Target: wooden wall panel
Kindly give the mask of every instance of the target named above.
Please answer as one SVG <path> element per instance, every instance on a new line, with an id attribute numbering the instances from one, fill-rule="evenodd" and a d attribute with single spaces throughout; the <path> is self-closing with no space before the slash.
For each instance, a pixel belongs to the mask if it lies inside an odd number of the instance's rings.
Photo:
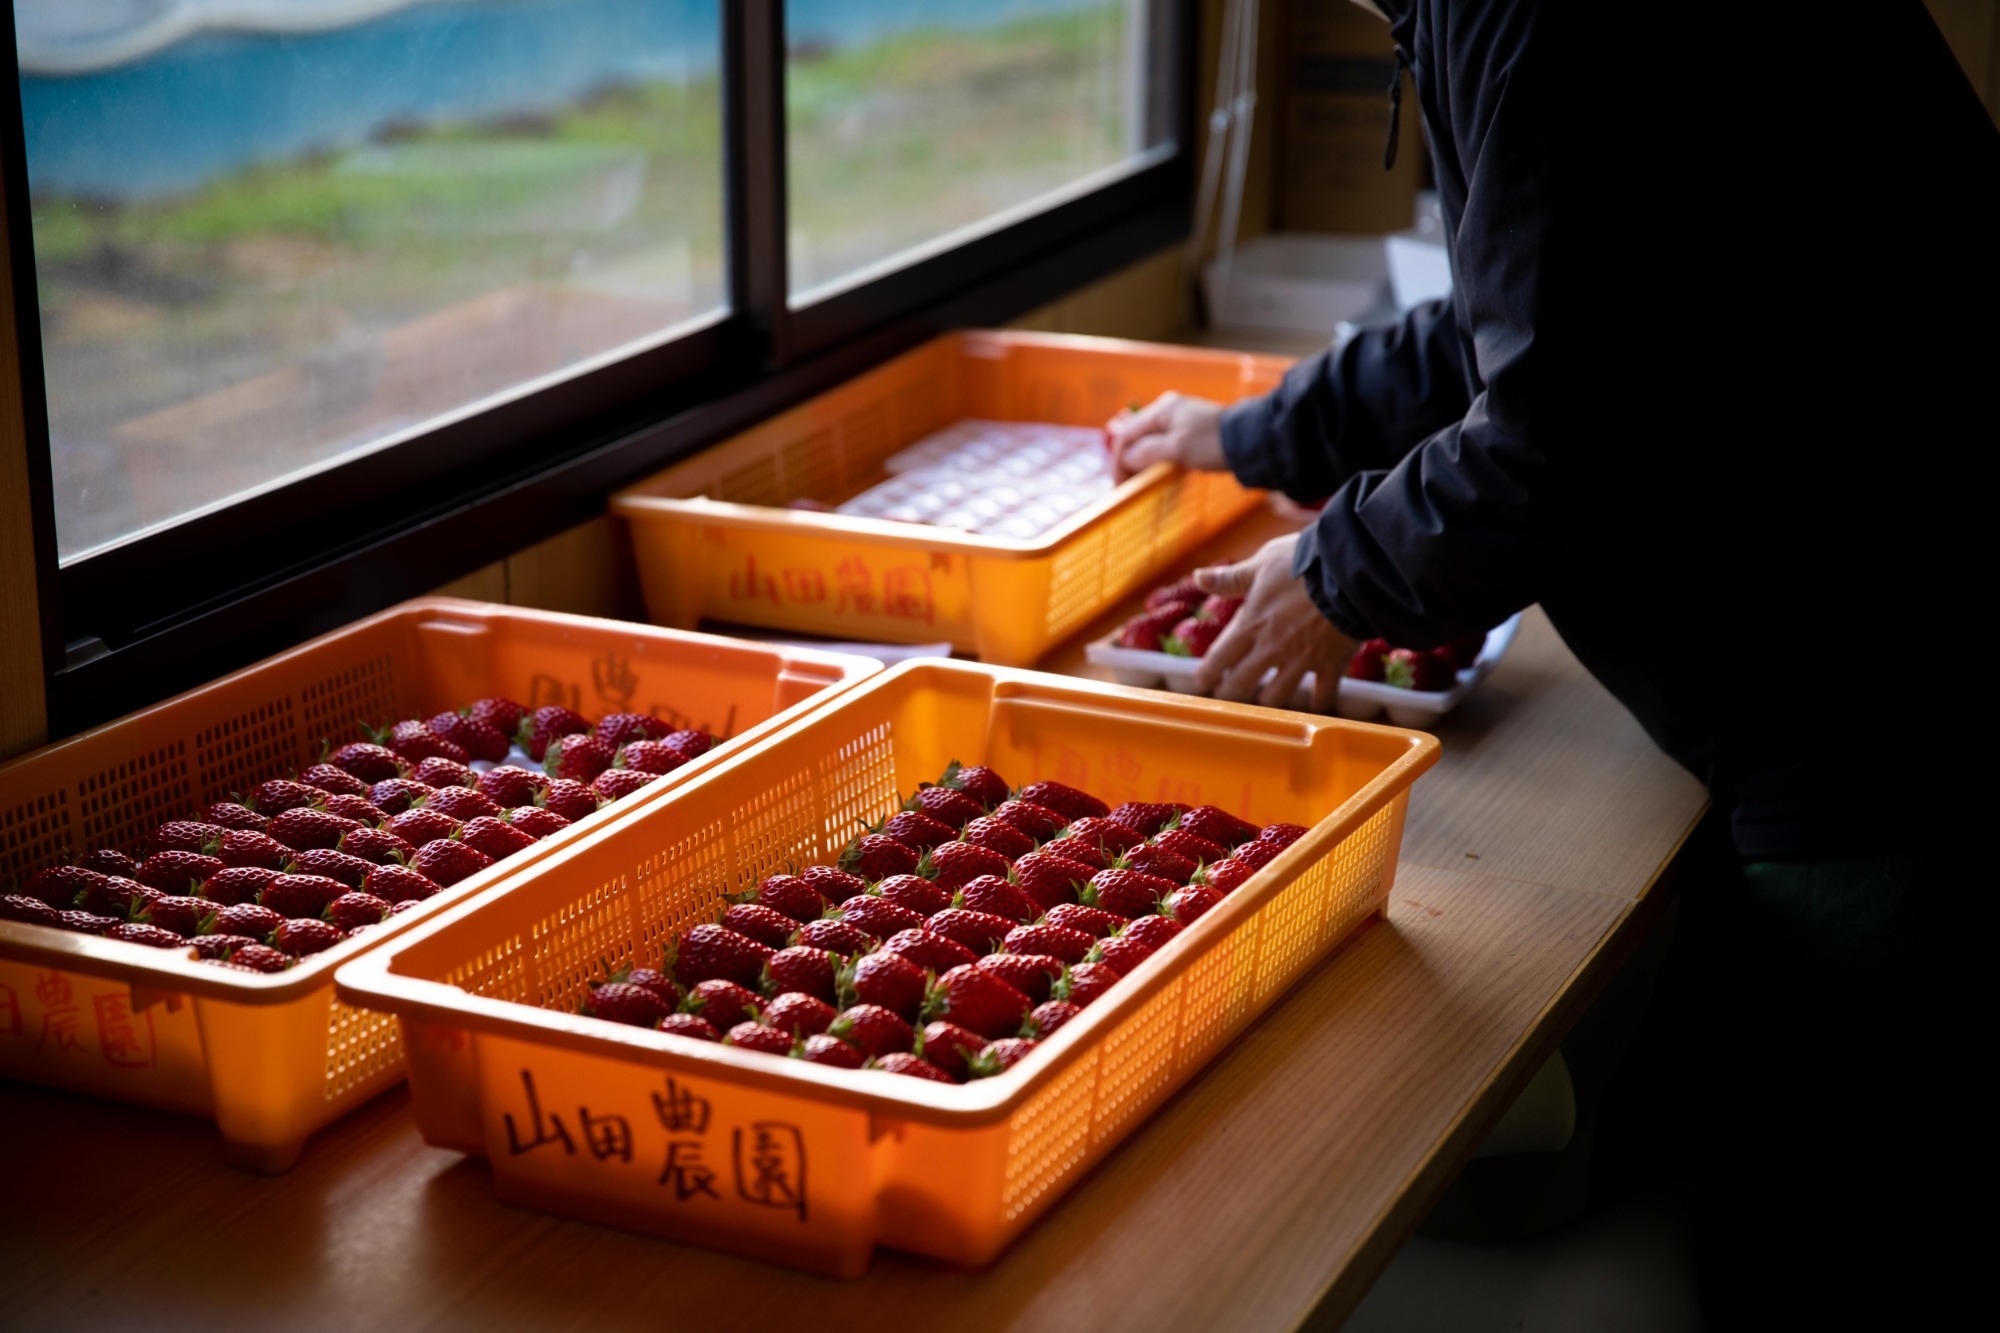
<path id="1" fill-rule="evenodd" d="M 16 334 L 12 314 L 14 303 L 9 245 L 4 221 L 0 221 L 0 761 L 36 747 L 46 740 L 45 689 L 26 436 Z M 0 219 L 4 218 L 4 186 L 0 186 Z"/>

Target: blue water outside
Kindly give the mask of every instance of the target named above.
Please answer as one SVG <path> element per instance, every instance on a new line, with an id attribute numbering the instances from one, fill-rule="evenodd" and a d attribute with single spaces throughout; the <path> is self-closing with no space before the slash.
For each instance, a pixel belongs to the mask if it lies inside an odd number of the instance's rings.
<path id="1" fill-rule="evenodd" d="M 204 32 L 131 64 L 72 75 L 23 74 L 21 92 L 30 182 L 34 193 L 130 200 L 180 192 L 244 167 L 349 147 L 396 123 L 478 120 L 554 110 L 607 85 L 713 76 L 720 62 L 720 0 L 484 0 L 478 3 L 423 3 L 344 29 L 300 35 Z M 1098 7 L 1101 0 L 788 0 L 788 41 L 830 47 L 921 27 L 978 28 L 1034 14 Z"/>

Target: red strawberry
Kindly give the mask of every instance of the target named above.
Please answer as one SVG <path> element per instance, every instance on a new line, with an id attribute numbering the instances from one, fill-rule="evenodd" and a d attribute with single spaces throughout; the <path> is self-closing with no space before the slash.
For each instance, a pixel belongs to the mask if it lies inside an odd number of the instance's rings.
<path id="1" fill-rule="evenodd" d="M 328 877 L 305 874 L 281 874 L 267 885 L 258 900 L 260 904 L 288 918 L 319 918 L 334 899 L 349 891 L 347 886 Z"/>
<path id="2" fill-rule="evenodd" d="M 1167 912 L 1183 926 L 1190 925 L 1222 901 L 1223 894 L 1210 887 L 1201 885 L 1196 885 L 1178 889 L 1167 901 Z"/>
<path id="3" fill-rule="evenodd" d="M 1170 633 L 1162 638 L 1161 644 L 1162 650 L 1171 655 L 1190 658 L 1202 658 L 1220 635 L 1225 626 L 1220 622 L 1189 616 L 1176 623 Z"/>
<path id="4" fill-rule="evenodd" d="M 397 754 L 380 744 L 362 742 L 343 746 L 329 755 L 329 763 L 366 783 L 374 784 L 404 775 L 409 767 Z M 260 798 L 256 805 L 261 811 L 270 809 L 269 804 Z"/>
<path id="5" fill-rule="evenodd" d="M 440 789 L 450 787 L 475 788 L 479 776 L 467 766 L 441 757 L 429 757 L 420 762 L 412 774 L 412 780 L 434 789 Z"/>
<path id="6" fill-rule="evenodd" d="M 369 785 L 345 770 L 329 763 L 320 763 L 309 766 L 299 775 L 299 781 L 329 794 L 366 796 L 370 789 Z"/>
<path id="7" fill-rule="evenodd" d="M 973 963 L 979 955 L 972 950 L 946 937 L 924 930 L 912 930 L 897 932 L 882 943 L 881 952 L 899 955 L 928 972 L 941 973 L 957 966 Z"/>
<path id="8" fill-rule="evenodd" d="M 982 875 L 967 883 L 954 898 L 953 906 L 1007 918 L 1018 923 L 1026 923 L 1041 916 L 1043 909 L 1016 885 L 997 875 Z"/>
<path id="9" fill-rule="evenodd" d="M 1231 859 L 1244 863 L 1255 869 L 1260 869 L 1277 859 L 1284 849 L 1281 845 L 1260 840 L 1242 845 L 1233 852 Z"/>
<path id="10" fill-rule="evenodd" d="M 1233 891 L 1254 874 L 1257 868 L 1244 861 L 1232 857 L 1220 863 L 1203 868 L 1190 882 L 1205 886 L 1225 895 Z"/>
<path id="11" fill-rule="evenodd" d="M 922 812 L 955 829 L 961 828 L 970 820 L 985 812 L 980 803 L 960 791 L 948 787 L 927 786 L 919 789 L 906 804 L 905 809 Z"/>
<path id="12" fill-rule="evenodd" d="M 1224 848 L 1232 848 L 1257 836 L 1257 827 L 1213 805 L 1202 805 L 1189 810 L 1181 818 L 1178 828 L 1185 833 L 1205 839 Z"/>
<path id="13" fill-rule="evenodd" d="M 794 1039 L 786 1034 L 754 1022 L 743 1022 L 730 1029 L 724 1038 L 724 1044 L 778 1056 L 789 1056 L 794 1044 Z"/>
<path id="14" fill-rule="evenodd" d="M 659 741 L 674 731 L 671 725 L 649 715 L 629 712 L 617 712 L 602 716 L 595 729 L 595 734 L 615 749 L 636 741 Z"/>
<path id="15" fill-rule="evenodd" d="M 1182 933 L 1183 925 L 1165 914 L 1157 914 L 1136 918 L 1119 933 L 1119 937 L 1138 941 L 1155 951 Z"/>
<path id="16" fill-rule="evenodd" d="M 1076 820 L 1066 831 L 1060 842 L 1066 843 L 1077 840 L 1096 846 L 1111 856 L 1121 855 L 1142 844 L 1150 833 L 1119 821 L 1095 817 Z"/>
<path id="17" fill-rule="evenodd" d="M 414 854 L 415 848 L 399 835 L 386 829 L 364 828 L 350 831 L 344 835 L 339 845 L 339 850 L 374 864 L 401 864 Z"/>
<path id="18" fill-rule="evenodd" d="M 61 929 L 64 925 L 61 914 L 56 909 L 40 899 L 21 894 L 0 895 L 0 919 Z"/>
<path id="19" fill-rule="evenodd" d="M 878 1058 L 893 1052 L 909 1052 L 915 1040 L 915 1033 L 910 1024 L 897 1014 L 879 1005 L 860 1003 L 843 1010 L 827 1030 L 828 1034 L 847 1042 L 869 1057 Z"/>
<path id="20" fill-rule="evenodd" d="M 435 790 L 426 801 L 424 808 L 462 822 L 480 818 L 497 818 L 500 808 L 492 799 L 473 789 L 462 787 L 448 787 Z"/>
<path id="21" fill-rule="evenodd" d="M 59 910 L 71 908 L 86 889 L 102 886 L 107 876 L 100 872 L 70 865 L 60 865 L 45 868 L 32 874 L 22 887 L 23 893 Z"/>
<path id="22" fill-rule="evenodd" d="M 594 735 L 576 734 L 558 738 L 549 746 L 544 762 L 545 771 L 553 778 L 565 778 L 586 784 L 611 767 L 616 758 L 616 751 L 611 745 Z"/>
<path id="23" fill-rule="evenodd" d="M 1097 938 L 1117 932 L 1127 926 L 1127 919 L 1107 911 L 1078 903 L 1074 904 L 1062 904 L 1050 909 L 1038 924 L 1047 924 L 1075 930 Z"/>
<path id="24" fill-rule="evenodd" d="M 198 934 L 203 923 L 216 910 L 214 905 L 205 899 L 183 895 L 164 897 L 145 906 L 133 919 L 184 937 Z"/>
<path id="25" fill-rule="evenodd" d="M 269 819 L 244 805 L 233 801 L 215 803 L 208 807 L 203 816 L 206 822 L 230 829 L 241 829 L 261 832 L 265 830 Z"/>
<path id="26" fill-rule="evenodd" d="M 1201 619 L 1213 621 L 1223 626 L 1228 625 L 1245 600 L 1241 597 L 1225 597 L 1218 595 L 1210 595 L 1201 604 L 1196 614 Z"/>
<path id="27" fill-rule="evenodd" d="M 1286 823 L 1274 823 L 1262 829 L 1256 836 L 1257 841 L 1283 849 L 1307 834 L 1310 830 L 1299 825 Z"/>
<path id="28" fill-rule="evenodd" d="M 170 896 L 155 887 L 116 877 L 107 877 L 100 888 L 85 891 L 79 898 L 78 907 L 87 912 L 130 920 L 137 918 L 153 903 Z"/>
<path id="29" fill-rule="evenodd" d="M 1101 845 L 1082 838 L 1066 835 L 1043 845 L 1042 852 L 1089 868 L 1091 872 L 1109 868 L 1112 859 Z"/>
<path id="30" fill-rule="evenodd" d="M 720 978 L 753 989 L 760 986 L 766 961 L 775 953 L 769 947 L 720 925 L 696 925 L 682 933 L 673 951 L 670 970 L 683 986 L 694 986 L 701 982 Z"/>
<path id="31" fill-rule="evenodd" d="M 258 943 L 253 943 L 234 950 L 227 959 L 227 965 L 245 970 L 262 973 L 275 973 L 284 971 L 293 966 L 295 960 L 277 949 Z"/>
<path id="32" fill-rule="evenodd" d="M 1394 648 L 1384 658 L 1384 680 L 1389 685 L 1414 691 L 1435 692 L 1449 690 L 1455 682 L 1455 675 L 1450 663 L 1427 652 L 1405 648 Z"/>
<path id="33" fill-rule="evenodd" d="M 316 919 L 293 919 L 281 923 L 271 935 L 272 947 L 294 957 L 302 957 L 330 949 L 341 942 L 341 932 L 329 922 Z"/>
<path id="34" fill-rule="evenodd" d="M 870 830 L 890 837 L 921 854 L 943 843 L 955 840 L 957 833 L 955 829 L 919 810 L 904 810 L 892 815 Z"/>
<path id="35" fill-rule="evenodd" d="M 1005 878 L 1011 868 L 1007 859 L 998 853 L 963 842 L 945 843 L 928 853 L 916 871 L 921 877 L 932 879 L 942 889 L 953 893 L 980 875 L 996 875 Z"/>
<path id="36" fill-rule="evenodd" d="M 862 893 L 841 901 L 838 910 L 840 919 L 877 939 L 884 939 L 902 930 L 920 928 L 926 923 L 923 917 L 880 896 Z"/>
<path id="37" fill-rule="evenodd" d="M 762 1003 L 761 997 L 745 987 L 729 980 L 715 978 L 702 981 L 691 988 L 683 1006 L 688 1012 L 698 1014 L 722 1031 L 749 1020 Z"/>
<path id="38" fill-rule="evenodd" d="M 573 822 L 580 820 L 596 812 L 603 803 L 602 798 L 587 785 L 569 778 L 562 778 L 552 781 L 537 803 Z"/>
<path id="39" fill-rule="evenodd" d="M 570 821 L 552 811 L 533 805 L 524 805 L 505 812 L 501 817 L 534 840 L 544 839 L 569 826 Z"/>
<path id="40" fill-rule="evenodd" d="M 363 886 L 363 890 L 396 904 L 420 901 L 436 894 L 442 887 L 419 872 L 403 865 L 378 865 L 371 870 Z"/>
<path id="41" fill-rule="evenodd" d="M 863 1066 L 895 1074 L 937 1082 L 950 1083 L 954 1081 L 947 1073 L 928 1062 L 913 1055 L 900 1052 L 891 1052 Z"/>
<path id="42" fill-rule="evenodd" d="M 635 967 L 623 970 L 621 974 L 614 974 L 610 980 L 621 980 L 650 989 L 673 1007 L 679 1006 L 683 998 L 680 988 L 665 972 L 656 969 Z"/>
<path id="43" fill-rule="evenodd" d="M 213 876 L 203 885 L 203 896 L 211 902 L 223 906 L 246 902 L 255 902 L 270 882 L 278 877 L 280 870 L 263 867 L 228 867 Z"/>
<path id="44" fill-rule="evenodd" d="M 639 740 L 626 745 L 621 749 L 619 760 L 628 770 L 663 776 L 689 761 L 681 750 L 658 741 Z"/>
<path id="45" fill-rule="evenodd" d="M 77 858 L 74 864 L 82 869 L 131 879 L 135 876 L 139 862 L 127 853 L 113 849 L 104 848 L 92 850 Z"/>
<path id="46" fill-rule="evenodd" d="M 794 932 L 786 943 L 805 945 L 827 950 L 847 958 L 865 953 L 875 947 L 876 938 L 857 926 L 836 917 L 826 917 L 799 925 L 794 923 Z"/>
<path id="47" fill-rule="evenodd" d="M 990 818 L 1013 827 L 1037 842 L 1051 838 L 1068 824 L 1068 820 L 1054 811 L 1027 801 L 1011 800 L 1001 803 L 992 810 Z"/>
<path id="48" fill-rule="evenodd" d="M 505 759 L 511 747 L 509 736 L 490 722 L 455 712 L 444 712 L 427 719 L 426 725 L 436 735 L 456 745 L 474 760 L 498 761 Z"/>
<path id="49" fill-rule="evenodd" d="M 199 958 L 214 961 L 228 961 L 235 951 L 244 947 L 257 944 L 259 942 L 247 936 L 210 934 L 196 937 L 192 943 Z"/>
<path id="50" fill-rule="evenodd" d="M 1128 919 L 1158 911 L 1160 902 L 1175 891 L 1178 886 L 1173 881 L 1135 870 L 1114 868 L 1094 874 L 1083 897 L 1084 902 Z"/>
<path id="51" fill-rule="evenodd" d="M 517 739 L 522 748 L 537 762 L 544 761 L 550 745 L 562 736 L 590 733 L 592 729 L 588 721 L 570 709 L 557 705 L 549 705 L 538 709 L 529 717 L 522 720 L 517 729 Z"/>
<path id="52" fill-rule="evenodd" d="M 226 831 L 223 827 L 195 821 L 177 820 L 162 824 L 155 831 L 150 841 L 154 852 L 173 850 L 206 855 L 215 855 L 214 848 Z"/>
<path id="53" fill-rule="evenodd" d="M 470 756 L 464 748 L 436 734 L 424 722 L 412 719 L 396 722 L 384 732 L 375 733 L 375 740 L 408 763 L 415 764 L 432 757 L 444 757 L 462 765 L 469 762 Z"/>
<path id="54" fill-rule="evenodd" d="M 1018 926 L 1004 938 L 1003 947 L 1008 953 L 1052 956 L 1067 964 L 1081 962 L 1097 942 L 1092 936 L 1081 931 L 1044 923 Z"/>
<path id="55" fill-rule="evenodd" d="M 401 837 L 414 847 L 420 848 L 432 841 L 449 837 L 460 829 L 460 822 L 441 812 L 422 805 L 392 817 L 387 826 L 388 830 Z"/>
<path id="56" fill-rule="evenodd" d="M 112 925 L 104 934 L 108 938 L 159 948 L 185 948 L 188 942 L 180 935 L 170 930 L 139 922 L 123 922 Z"/>
<path id="57" fill-rule="evenodd" d="M 829 903 L 837 903 L 864 892 L 867 884 L 855 875 L 825 865 L 812 865 L 799 872 L 799 878 Z"/>
<path id="58" fill-rule="evenodd" d="M 1136 848 L 1118 860 L 1118 866 L 1141 871 L 1180 884 L 1185 884 L 1192 876 L 1197 868 L 1195 862 L 1156 845 L 1148 844 Z"/>
<path id="59" fill-rule="evenodd" d="M 268 836 L 294 850 L 313 848 L 336 848 L 346 832 L 364 826 L 359 821 L 343 818 L 328 811 L 300 807 L 284 811 L 272 819 Z"/>
<path id="60" fill-rule="evenodd" d="M 1018 1030 L 1031 1005 L 1029 997 L 1001 978 L 976 966 L 960 966 L 952 969 L 939 977 L 926 999 L 923 1011 L 926 1020 L 944 1018 L 984 1037 L 996 1038 Z"/>
<path id="61" fill-rule="evenodd" d="M 653 1028 L 672 1012 L 672 1007 L 652 990 L 629 982 L 615 981 L 593 986 L 582 1010 L 585 1014 L 611 1022 L 638 1027 Z"/>
<path id="62" fill-rule="evenodd" d="M 393 817 L 425 802 L 433 794 L 433 789 L 413 779 L 398 777 L 376 783 L 370 790 L 369 801 L 387 815 Z"/>
<path id="63" fill-rule="evenodd" d="M 381 922 L 390 914 L 392 904 L 374 895 L 364 892 L 351 892 L 336 898 L 327 908 L 327 920 L 344 932 Z"/>
<path id="64" fill-rule="evenodd" d="M 1062 959 L 1053 956 L 994 953 L 981 958 L 974 965 L 997 976 L 1037 1002 L 1047 999 L 1052 984 L 1064 974 L 1066 965 Z"/>
<path id="65" fill-rule="evenodd" d="M 1157 609 L 1177 602 L 1198 605 L 1207 596 L 1191 576 L 1174 583 L 1155 588 L 1147 597 L 1145 604 L 1148 609 Z"/>
<path id="66" fill-rule="evenodd" d="M 1163 651 L 1163 640 L 1186 614 L 1185 604 L 1176 603 L 1158 610 L 1143 611 L 1127 620 L 1120 630 L 1116 642 L 1117 647 L 1144 651 Z"/>
<path id="67" fill-rule="evenodd" d="M 517 732 L 527 712 L 525 706 L 503 697 L 485 697 L 473 702 L 464 712 L 467 717 L 489 724 L 506 737 L 513 737 Z"/>
<path id="68" fill-rule="evenodd" d="M 992 952 L 1018 923 L 1011 919 L 966 909 L 952 908 L 933 915 L 923 926 L 926 931 L 953 941 L 979 954 Z"/>
<path id="69" fill-rule="evenodd" d="M 86 934 L 102 936 L 114 927 L 122 923 L 118 918 L 79 910 L 67 910 L 57 912 L 64 929 Z"/>
<path id="70" fill-rule="evenodd" d="M 966 1078 L 968 1064 L 985 1046 L 987 1039 L 951 1021 L 937 1020 L 926 1024 L 919 1035 L 920 1039 L 913 1049 L 919 1055 L 956 1080 Z"/>
<path id="71" fill-rule="evenodd" d="M 656 775 L 626 768 L 610 768 L 599 774 L 590 785 L 595 792 L 607 802 L 622 799 L 658 779 Z"/>
<path id="72" fill-rule="evenodd" d="M 656 1026 L 658 1031 L 672 1035 L 710 1042 L 720 1042 L 721 1035 L 717 1028 L 702 1017 L 689 1013 L 672 1013 L 662 1018 Z"/>
<path id="73" fill-rule="evenodd" d="M 795 921 L 804 922 L 815 920 L 824 913 L 828 905 L 824 897 L 798 876 L 789 874 L 777 874 L 762 880 L 755 893 L 755 901 L 782 913 Z"/>
<path id="74" fill-rule="evenodd" d="M 377 827 L 387 821 L 387 814 L 364 798 L 335 794 L 327 794 L 323 798 L 318 808 L 338 817 L 351 820 L 369 827 Z"/>
<path id="75" fill-rule="evenodd" d="M 845 1069 L 859 1069 L 865 1067 L 867 1057 L 854 1045 L 828 1034 L 815 1034 L 804 1038 L 799 1054 L 804 1061 Z"/>
<path id="76" fill-rule="evenodd" d="M 477 776 L 474 788 L 503 808 L 509 808 L 534 804 L 550 785 L 547 776 L 512 765 L 500 765 Z"/>
<path id="77" fill-rule="evenodd" d="M 248 936 L 263 941 L 286 919 L 284 914 L 274 909 L 248 902 L 221 907 L 207 923 L 208 933 L 215 934 Z"/>
<path id="78" fill-rule="evenodd" d="M 716 738 L 709 733 L 696 729 L 685 729 L 672 732 L 662 742 L 690 761 L 708 752 L 714 745 Z"/>
<path id="79" fill-rule="evenodd" d="M 1112 936 L 1100 941 L 1085 962 L 1101 962 L 1110 966 L 1122 976 L 1128 974 L 1153 954 L 1155 949 L 1137 938 L 1122 934 Z"/>
<path id="80" fill-rule="evenodd" d="M 270 817 L 290 809 L 313 805 L 324 799 L 327 794 L 302 783 L 288 779 L 272 779 L 261 784 L 253 791 L 247 803 L 260 815 Z"/>
<path id="81" fill-rule="evenodd" d="M 148 857 L 140 866 L 136 881 L 165 893 L 188 893 L 198 891 L 199 886 L 225 867 L 223 862 L 214 856 L 184 851 L 162 851 Z"/>
<path id="82" fill-rule="evenodd" d="M 1378 682 L 1385 680 L 1385 660 L 1392 647 L 1385 639 L 1376 638 L 1364 641 L 1349 662 L 1345 673 L 1347 677 L 1359 680 Z"/>
<path id="83" fill-rule="evenodd" d="M 993 1077 L 1011 1068 L 1035 1049 L 1038 1043 L 1034 1038 L 1010 1037 L 990 1042 L 968 1066 L 968 1078 Z"/>
<path id="84" fill-rule="evenodd" d="M 868 833 L 859 838 L 841 855 L 839 867 L 868 881 L 877 881 L 893 875 L 906 875 L 915 871 L 920 859 L 918 853 L 901 842 L 884 834 Z"/>
<path id="85" fill-rule="evenodd" d="M 1190 808 L 1177 802 L 1127 802 L 1112 811 L 1108 817 L 1112 822 L 1126 826 L 1148 839 L 1172 823 L 1176 823 Z"/>
<path id="86" fill-rule="evenodd" d="M 1169 827 L 1154 837 L 1152 845 L 1176 855 L 1196 865 L 1219 861 L 1228 855 L 1228 849 L 1182 827 Z"/>
<path id="87" fill-rule="evenodd" d="M 824 1033 L 835 1019 L 837 1012 L 832 1005 L 815 996 L 796 991 L 785 991 L 763 1008 L 759 1022 L 797 1038 Z"/>
<path id="88" fill-rule="evenodd" d="M 1109 813 L 1109 807 L 1105 803 L 1093 796 L 1061 783 L 1049 781 L 1028 783 L 1015 794 L 1017 799 L 1045 807 L 1072 821 L 1089 817 L 1103 817 Z"/>
<path id="89" fill-rule="evenodd" d="M 372 863 L 333 849 L 310 849 L 296 853 L 284 869 L 288 873 L 321 876 L 334 880 L 352 889 L 359 889 L 376 866 Z"/>
<path id="90" fill-rule="evenodd" d="M 799 924 L 781 913 L 767 907 L 752 903 L 733 903 L 724 910 L 720 922 L 725 927 L 775 949 L 783 949 L 789 946 L 793 933 L 799 929 Z"/>
<path id="91" fill-rule="evenodd" d="M 990 809 L 1009 799 L 1010 784 L 992 769 L 984 766 L 962 766 L 955 758 L 947 767 L 936 785 L 962 791 L 986 809 Z"/>
<path id="92" fill-rule="evenodd" d="M 1052 989 L 1052 998 L 1068 1002 L 1079 1007 L 1085 1007 L 1101 996 L 1120 980 L 1120 974 L 1107 964 L 1087 961 L 1069 968 L 1064 976 Z"/>
<path id="93" fill-rule="evenodd" d="M 964 842 L 994 851 L 1010 862 L 1035 851 L 1035 841 L 1010 825 L 988 817 L 983 816 L 969 821 L 962 832 Z"/>
<path id="94" fill-rule="evenodd" d="M 862 1003 L 881 1007 L 897 1014 L 908 1021 L 916 1018 L 928 984 L 928 971 L 900 954 L 885 951 L 861 956 L 842 970 L 838 979 L 838 993 L 841 1003 L 848 1005 Z"/>
<path id="95" fill-rule="evenodd" d="M 1050 1000 L 1034 1007 L 1024 1024 L 1023 1031 L 1042 1039 L 1053 1036 L 1058 1030 L 1082 1012 L 1081 1006 L 1066 1001 Z"/>
<path id="96" fill-rule="evenodd" d="M 460 830 L 459 838 L 466 846 L 474 848 L 492 860 L 497 861 L 533 845 L 533 838 L 500 819 L 486 816 L 469 819 Z"/>
<path id="97" fill-rule="evenodd" d="M 446 838 L 433 840 L 421 846 L 411 860 L 409 867 L 443 887 L 450 887 L 494 864 L 493 858 L 464 842 Z"/>
<path id="98" fill-rule="evenodd" d="M 930 881 L 913 874 L 897 874 L 881 879 L 868 891 L 916 914 L 927 917 L 950 906 L 950 895 Z"/>

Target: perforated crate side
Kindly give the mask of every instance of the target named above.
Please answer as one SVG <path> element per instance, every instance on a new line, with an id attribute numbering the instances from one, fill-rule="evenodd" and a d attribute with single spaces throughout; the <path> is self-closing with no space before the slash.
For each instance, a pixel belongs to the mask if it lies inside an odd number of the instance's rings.
<path id="1" fill-rule="evenodd" d="M 298 694 L 300 753 L 316 756 L 321 743 L 336 746 L 366 739 L 362 723 L 377 724 L 396 720 L 399 706 L 394 658 L 386 652 L 333 672 L 302 688 Z"/>
<path id="2" fill-rule="evenodd" d="M 324 1094 L 327 1101 L 334 1101 L 350 1091 L 376 1081 L 394 1072 L 402 1062 L 402 1044 L 399 1024 L 394 1014 L 351 1006 L 335 996 L 330 1001 L 327 1029 L 327 1056 Z"/>
<path id="3" fill-rule="evenodd" d="M 1159 993 L 1100 1040 L 1097 1085 L 1092 1114 L 1092 1141 L 1099 1144 L 1114 1143 L 1131 1119 L 1151 1106 L 1171 1086 L 1176 1070 L 1176 1051 L 1183 984 L 1164 986 Z"/>
<path id="4" fill-rule="evenodd" d="M 70 794 L 66 789 L 58 788 L 0 810 L 0 875 L 24 879 L 34 871 L 60 861 L 67 850 L 79 850 L 73 830 Z"/>
<path id="5" fill-rule="evenodd" d="M 536 1002 L 546 1008 L 575 1012 L 587 997 L 590 982 L 603 979 L 606 967 L 633 956 L 638 933 L 628 877 L 622 874 L 597 884 L 534 923 L 527 934 Z"/>
<path id="6" fill-rule="evenodd" d="M 288 691 L 195 733 L 196 761 L 202 805 L 239 798 L 267 779 L 297 771 L 313 757 L 302 740 L 302 731 L 292 695 Z"/>
<path id="7" fill-rule="evenodd" d="M 1088 620 L 1102 608 L 1108 534 L 1108 525 L 1099 524 L 1088 528 L 1060 546 L 1052 558 L 1046 616 L 1047 633 L 1051 641 L 1058 640 Z"/>
<path id="8" fill-rule="evenodd" d="M 1005 1221 L 1011 1224 L 1062 1184 L 1086 1162 L 1091 1143 L 1092 1112 L 1100 1057 L 1096 1048 L 1078 1054 L 1070 1066 L 1011 1118 L 1001 1205 Z"/>
<path id="9" fill-rule="evenodd" d="M 175 741 L 86 777 L 77 786 L 79 825 L 76 852 L 97 848 L 136 849 L 142 847 L 149 835 L 163 822 L 193 813 L 198 794 L 186 741 Z"/>

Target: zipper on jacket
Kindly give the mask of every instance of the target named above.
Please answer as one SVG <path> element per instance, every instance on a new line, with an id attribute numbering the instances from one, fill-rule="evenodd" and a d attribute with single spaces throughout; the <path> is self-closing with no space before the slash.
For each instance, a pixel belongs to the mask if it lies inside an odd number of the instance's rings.
<path id="1" fill-rule="evenodd" d="M 1384 171 L 1392 170 L 1398 152 L 1403 75 L 1408 66 L 1408 60 L 1399 44 L 1395 50 L 1395 57 L 1391 83 L 1388 90 L 1390 104 L 1389 119 L 1384 156 Z"/>

